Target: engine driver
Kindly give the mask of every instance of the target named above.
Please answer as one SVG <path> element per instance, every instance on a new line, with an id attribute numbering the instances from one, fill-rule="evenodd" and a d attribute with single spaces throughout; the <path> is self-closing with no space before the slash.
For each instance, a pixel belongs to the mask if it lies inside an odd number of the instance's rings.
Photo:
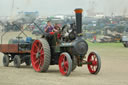
<path id="1" fill-rule="evenodd" d="M 47 21 L 47 23 L 45 27 L 44 26 L 44 31 L 48 33 L 51 32 L 53 32 L 54 27 L 52 26 L 50 21 Z"/>
<path id="2" fill-rule="evenodd" d="M 44 31 L 48 33 L 51 32 L 58 32 L 58 30 L 52 25 L 50 21 L 49 20 L 44 28 Z"/>

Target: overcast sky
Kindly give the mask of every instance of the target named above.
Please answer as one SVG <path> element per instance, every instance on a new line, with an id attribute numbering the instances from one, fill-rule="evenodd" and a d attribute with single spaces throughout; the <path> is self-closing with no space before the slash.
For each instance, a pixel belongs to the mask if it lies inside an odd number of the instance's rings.
<path id="1" fill-rule="evenodd" d="M 14 0 L 14 6 L 12 6 L 13 0 L 0 0 L 0 16 L 11 16 L 12 12 L 14 13 L 22 11 L 39 11 L 40 15 L 44 15 L 44 16 L 48 15 L 61 14 L 72 14 L 74 9 L 77 8 L 83 8 L 84 10 L 84 14 L 86 14 L 86 10 L 87 10 L 93 6 L 94 6 L 95 10 L 95 11 L 99 12 L 103 12 L 106 15 L 111 15 L 112 11 L 113 13 L 114 11 L 115 15 L 122 15 L 124 12 L 128 14 L 127 10 L 128 6 L 127 3 L 128 5 L 128 0 Z M 94 1 L 95 1 L 95 3 L 91 3 Z"/>

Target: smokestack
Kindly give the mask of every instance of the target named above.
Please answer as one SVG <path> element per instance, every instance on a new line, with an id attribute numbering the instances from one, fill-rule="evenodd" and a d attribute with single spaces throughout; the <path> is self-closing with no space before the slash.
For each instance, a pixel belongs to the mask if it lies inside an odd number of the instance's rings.
<path id="1" fill-rule="evenodd" d="M 77 30 L 77 34 L 82 33 L 82 15 L 83 9 L 79 8 L 78 8 L 74 10 L 76 15 L 76 24 Z"/>

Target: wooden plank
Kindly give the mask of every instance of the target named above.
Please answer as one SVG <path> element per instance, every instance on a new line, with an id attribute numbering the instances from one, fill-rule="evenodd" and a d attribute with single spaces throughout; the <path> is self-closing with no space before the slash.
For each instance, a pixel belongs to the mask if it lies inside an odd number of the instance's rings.
<path id="1" fill-rule="evenodd" d="M 32 50 L 20 51 L 18 49 L 18 44 L 0 44 L 0 52 L 5 53 L 20 53 L 21 54 L 26 53 L 30 53 L 31 51 Z"/>
<path id="2" fill-rule="evenodd" d="M 18 44 L 0 44 L 0 52 L 7 53 L 17 53 L 18 51 Z"/>

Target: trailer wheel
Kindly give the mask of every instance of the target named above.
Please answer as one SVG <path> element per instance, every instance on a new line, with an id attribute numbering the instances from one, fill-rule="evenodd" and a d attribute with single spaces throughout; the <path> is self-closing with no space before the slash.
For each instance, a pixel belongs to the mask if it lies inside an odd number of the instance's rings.
<path id="1" fill-rule="evenodd" d="M 17 68 L 19 68 L 21 63 L 21 59 L 19 55 L 15 55 L 14 58 L 13 62 L 14 60 L 14 66 Z"/>
<path id="2" fill-rule="evenodd" d="M 77 60 L 76 56 L 73 56 L 72 63 L 72 71 L 74 71 L 76 69 L 77 65 Z"/>
<path id="3" fill-rule="evenodd" d="M 59 69 L 62 75 L 67 76 L 69 76 L 72 70 L 72 61 L 71 56 L 67 53 L 65 52 L 61 54 L 59 58 Z"/>
<path id="4" fill-rule="evenodd" d="M 91 52 L 88 57 L 87 62 L 90 64 L 87 65 L 88 67 L 89 72 L 92 74 L 98 74 L 99 70 L 100 72 L 101 65 L 101 61 L 100 57 L 97 53 L 93 52 Z"/>
<path id="5" fill-rule="evenodd" d="M 4 55 L 3 58 L 3 65 L 6 67 L 8 67 L 9 63 L 9 56 L 8 55 Z"/>
<path id="6" fill-rule="evenodd" d="M 46 39 L 38 39 L 40 40 L 35 40 L 33 43 L 31 53 L 31 59 L 32 65 L 35 70 L 35 71 L 40 72 L 46 72 L 48 70 L 50 63 L 51 58 L 50 47 Z"/>

